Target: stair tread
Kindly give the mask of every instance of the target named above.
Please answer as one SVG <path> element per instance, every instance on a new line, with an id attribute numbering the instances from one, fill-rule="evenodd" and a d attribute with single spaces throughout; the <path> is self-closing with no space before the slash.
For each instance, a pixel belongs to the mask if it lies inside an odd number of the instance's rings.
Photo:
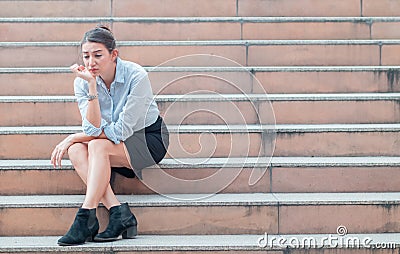
<path id="1" fill-rule="evenodd" d="M 62 247 L 57 245 L 58 236 L 22 237 L 0 237 L 0 252 L 32 250 L 39 251 L 69 251 L 73 250 L 76 251 L 151 251 L 184 250 L 188 251 L 195 250 L 213 251 L 242 250 L 263 250 L 259 245 L 259 239 L 263 237 L 262 235 L 140 235 L 135 239 L 130 239 L 104 243 L 86 243 L 83 245 L 71 247 Z M 349 234 L 343 237 L 345 239 L 360 239 L 360 247 L 350 245 L 352 241 L 347 244 L 339 245 L 338 248 L 347 248 L 351 249 L 356 248 L 370 248 L 375 245 L 380 244 L 386 244 L 388 249 L 400 246 L 400 233 L 372 233 L 370 234 Z M 290 240 L 295 238 L 300 240 L 305 239 L 311 239 L 315 240 L 316 246 L 310 245 L 309 249 L 318 248 L 332 248 L 326 240 L 323 246 L 323 239 L 328 237 L 328 234 L 298 234 L 294 235 L 268 235 L 269 243 L 273 243 L 272 238 L 278 238 Z M 278 241 L 274 241 L 273 249 L 286 249 L 288 245 L 278 245 Z M 366 242 L 367 246 L 363 245 L 363 239 L 371 239 Z M 271 249 L 271 245 L 267 245 L 264 249 Z M 287 243 L 296 244 L 295 240 Z M 337 241 L 330 244 L 337 244 L 340 242 Z M 332 234 L 333 238 L 338 235 Z"/>
<path id="2" fill-rule="evenodd" d="M 168 125 L 168 128 L 171 133 L 202 133 L 206 132 L 223 133 L 260 133 L 269 130 L 279 133 L 303 133 L 326 132 L 377 132 L 395 132 L 400 131 L 400 124 L 395 123 L 393 124 L 279 124 L 273 125 L 259 124 L 239 125 L 235 124 L 225 125 L 210 125 L 206 124 L 202 125 Z M 81 131 L 81 126 L 7 126 L 5 127 L 0 127 L 0 135 L 25 134 L 69 134 Z"/>
<path id="3" fill-rule="evenodd" d="M 165 94 L 155 96 L 155 100 L 158 102 L 186 102 L 232 101 L 309 101 L 363 101 L 368 100 L 372 101 L 379 100 L 400 100 L 400 93 L 394 92 L 392 93 L 333 93 L 301 94 L 191 94 L 187 95 Z M 67 102 L 76 102 L 75 96 L 66 95 L 60 96 L 19 96 L 0 96 L 0 103 L 44 103 Z"/>
<path id="4" fill-rule="evenodd" d="M 65 22 L 71 23 L 94 22 L 145 22 L 143 23 L 154 22 L 182 23 L 189 22 L 247 22 L 257 23 L 266 22 L 276 23 L 285 22 L 396 22 L 400 21 L 400 17 L 4 17 L 0 19 L 0 23 L 23 23 L 27 22 L 34 23 Z"/>
<path id="5" fill-rule="evenodd" d="M 161 207 L 192 206 L 250 206 L 303 205 L 307 206 L 312 205 L 396 205 L 400 204 L 400 192 L 369 192 L 367 193 L 248 193 L 216 194 L 211 196 L 202 194 L 173 194 L 174 199 L 155 194 L 141 195 L 117 195 L 121 202 L 128 202 L 131 206 L 140 207 Z M 53 208 L 80 207 L 84 199 L 84 195 L 41 195 L 29 196 L 0 196 L 0 208 Z"/>
<path id="6" fill-rule="evenodd" d="M 158 66 L 156 69 L 151 66 L 143 66 L 148 71 L 181 72 L 191 72 L 189 71 L 197 72 L 201 71 L 208 72 L 234 72 L 238 71 L 261 72 L 339 72 L 364 72 L 387 71 L 399 71 L 400 66 L 356 66 L 351 66 L 253 66 L 231 67 L 217 67 L 219 66 L 211 67 L 170 67 Z M 71 73 L 70 68 L 61 66 L 56 66 L 52 67 L 0 67 L 0 74 L 5 73 Z"/>
<path id="7" fill-rule="evenodd" d="M 371 156 L 369 157 L 271 157 L 260 157 L 212 158 L 166 158 L 161 161 L 159 165 L 163 168 L 208 168 L 212 167 L 219 168 L 223 166 L 226 167 L 265 167 L 269 166 L 276 167 L 342 167 L 346 166 L 351 167 L 366 167 L 389 166 L 397 167 L 400 166 L 400 157 L 376 156 Z M 49 160 L 0 160 L 0 170 L 16 170 L 20 169 L 24 170 L 35 169 L 54 169 Z M 62 169 L 72 169 L 72 163 L 68 160 L 62 160 Z"/>
<path id="8" fill-rule="evenodd" d="M 323 39 L 295 40 L 286 40 L 282 39 L 268 40 L 263 40 L 192 40 L 188 41 L 180 40 L 163 40 L 155 41 L 151 40 L 135 41 L 120 41 L 116 44 L 119 46 L 230 46 L 246 46 L 269 45 L 396 45 L 400 44 L 400 40 L 396 39 L 329 39 L 321 40 Z M 9 47 L 13 48 L 18 47 L 76 47 L 80 45 L 80 42 L 68 41 L 40 41 L 36 42 L 22 41 L 17 41 L 15 42 L 0 42 L 0 47 Z"/>

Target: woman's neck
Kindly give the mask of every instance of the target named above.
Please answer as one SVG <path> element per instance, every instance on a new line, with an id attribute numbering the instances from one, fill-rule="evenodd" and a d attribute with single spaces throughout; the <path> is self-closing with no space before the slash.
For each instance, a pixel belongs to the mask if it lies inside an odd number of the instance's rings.
<path id="1" fill-rule="evenodd" d="M 115 78 L 116 72 L 116 64 L 114 64 L 112 69 L 111 71 L 100 76 L 103 80 L 107 88 L 110 89 L 111 85 Z"/>

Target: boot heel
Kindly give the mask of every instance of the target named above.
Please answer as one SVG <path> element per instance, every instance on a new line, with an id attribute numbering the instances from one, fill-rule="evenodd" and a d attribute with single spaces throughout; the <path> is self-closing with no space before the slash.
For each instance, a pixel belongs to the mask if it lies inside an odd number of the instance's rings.
<path id="1" fill-rule="evenodd" d="M 122 233 L 122 238 L 125 239 L 132 239 L 136 237 L 137 235 L 137 226 L 132 226 Z"/>
<path id="2" fill-rule="evenodd" d="M 94 235 L 93 233 L 93 235 L 88 237 L 86 240 L 88 242 L 94 242 L 94 240 L 95 236 L 99 233 L 98 232 L 97 230 Z"/>

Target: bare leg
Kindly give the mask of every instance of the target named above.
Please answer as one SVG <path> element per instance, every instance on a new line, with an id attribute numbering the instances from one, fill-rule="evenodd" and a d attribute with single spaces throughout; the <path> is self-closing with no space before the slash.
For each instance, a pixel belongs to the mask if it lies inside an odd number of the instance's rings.
<path id="1" fill-rule="evenodd" d="M 105 141 L 107 145 L 102 147 L 107 150 L 110 146 L 112 151 L 106 152 L 110 154 L 108 161 L 112 161 L 107 163 L 107 158 L 103 163 L 102 169 L 104 174 L 100 174 L 101 181 L 106 181 L 106 186 L 104 191 L 99 189 L 98 188 L 99 192 L 103 192 L 103 194 L 100 198 L 100 201 L 108 208 L 115 206 L 120 205 L 109 183 L 110 175 L 110 166 L 105 167 L 106 165 L 121 166 L 130 167 L 125 155 L 123 148 L 124 148 L 122 144 L 119 145 L 115 145 L 111 142 L 107 144 L 108 140 L 102 140 Z M 74 167 L 78 174 L 86 185 L 88 181 L 88 175 L 91 175 L 91 171 L 89 165 L 89 155 L 88 144 L 84 143 L 77 143 L 73 145 L 68 149 L 69 157 Z M 84 207 L 87 206 L 93 206 L 97 207 L 98 201 L 91 202 L 90 199 L 93 198 L 93 192 L 90 197 L 87 201 L 89 203 L 84 203 Z M 92 149 L 93 159 L 98 161 L 98 157 L 102 152 L 98 153 L 94 151 L 98 149 Z M 91 148 L 96 148 L 97 144 L 103 145 L 101 142 L 97 142 L 92 144 Z M 96 181 L 99 181 L 94 179 L 94 185 L 98 186 L 97 185 Z M 97 199 L 98 193 L 95 193 L 96 199 Z M 97 178 L 99 176 L 98 172 L 97 172 Z M 104 157 L 104 151 L 103 153 L 103 159 Z M 97 150 L 101 150 L 101 148 Z M 95 176 L 96 174 L 92 174 Z"/>

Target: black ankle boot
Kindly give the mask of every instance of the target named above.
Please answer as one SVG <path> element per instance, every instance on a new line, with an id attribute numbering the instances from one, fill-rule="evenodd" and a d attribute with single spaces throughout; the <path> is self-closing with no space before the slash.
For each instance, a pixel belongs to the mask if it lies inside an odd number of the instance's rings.
<path id="1" fill-rule="evenodd" d="M 137 234 L 137 221 L 135 217 L 132 213 L 127 203 L 125 203 L 119 206 L 110 207 L 109 223 L 105 231 L 99 234 L 94 237 L 94 241 L 102 242 L 109 241 L 116 241 L 122 233 L 122 238 L 127 239 L 135 238 Z"/>
<path id="2" fill-rule="evenodd" d="M 88 209 L 80 208 L 77 213 L 74 221 L 71 227 L 67 233 L 63 237 L 58 240 L 58 244 L 62 246 L 77 245 L 84 244 L 87 240 L 92 241 L 94 236 L 98 233 L 99 228 L 99 224 L 96 215 L 96 209 Z"/>

